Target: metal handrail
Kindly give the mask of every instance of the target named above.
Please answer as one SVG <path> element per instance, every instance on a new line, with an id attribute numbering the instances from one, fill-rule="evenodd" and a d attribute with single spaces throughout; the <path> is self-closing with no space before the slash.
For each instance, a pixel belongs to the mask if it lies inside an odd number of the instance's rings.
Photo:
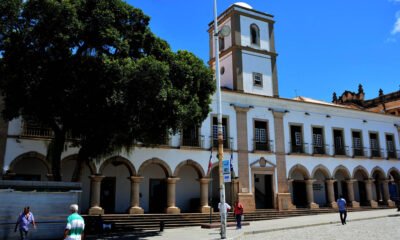
<path id="1" fill-rule="evenodd" d="M 333 147 L 333 155 L 345 156 L 349 156 L 349 147 L 347 146 L 336 147 L 335 145 L 331 146 Z"/>
<path id="2" fill-rule="evenodd" d="M 312 144 L 311 143 L 312 154 L 328 154 L 329 152 L 329 145 L 325 144 L 320 145 Z"/>
<path id="3" fill-rule="evenodd" d="M 363 147 L 352 147 L 353 151 L 353 157 L 361 157 L 366 156 L 368 155 L 368 151 L 367 148 Z"/>
<path id="4" fill-rule="evenodd" d="M 272 150 L 272 148 L 273 140 L 268 140 L 265 142 L 261 142 L 254 139 L 253 140 L 253 151 L 266 151 L 271 152 Z"/>
<path id="5" fill-rule="evenodd" d="M 290 150 L 289 154 L 308 154 L 309 150 L 308 152 L 308 143 L 302 143 L 299 145 L 292 145 L 292 142 L 289 142 Z"/>
<path id="6" fill-rule="evenodd" d="M 223 139 L 223 145 L 225 149 L 231 149 L 231 145 L 233 145 L 233 139 L 232 137 L 228 137 L 228 138 Z M 210 144 L 212 148 L 218 148 L 218 139 L 216 139 L 212 136 L 210 136 Z"/>
<path id="7" fill-rule="evenodd" d="M 370 148 L 369 151 L 370 149 L 369 153 L 370 151 L 370 158 L 371 158 L 375 157 L 380 158 L 384 156 L 384 152 L 382 148 Z"/>
<path id="8" fill-rule="evenodd" d="M 182 146 L 197 147 L 203 147 L 204 140 L 204 136 L 202 135 L 198 136 L 200 137 L 194 138 L 182 138 Z"/>

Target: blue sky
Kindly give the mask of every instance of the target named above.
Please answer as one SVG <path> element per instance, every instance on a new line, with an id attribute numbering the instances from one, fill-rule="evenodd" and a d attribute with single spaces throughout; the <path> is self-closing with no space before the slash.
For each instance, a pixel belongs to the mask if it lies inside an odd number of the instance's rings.
<path id="1" fill-rule="evenodd" d="M 363 84 L 367 99 L 377 97 L 379 88 L 383 89 L 384 93 L 400 90 L 400 0 L 334 0 L 329 1 L 315 0 L 296 1 L 292 0 L 246 0 L 254 9 L 274 15 L 276 23 L 275 30 L 276 49 L 278 53 L 278 76 L 280 96 L 290 98 L 297 96 L 304 96 L 327 101 L 331 101 L 334 90 L 339 95 L 345 90 L 357 91 L 359 83 Z M 208 61 L 208 23 L 213 20 L 213 0 L 126 0 L 133 6 L 141 9 L 151 18 L 150 27 L 155 34 L 169 42 L 175 51 L 181 49 L 191 51 L 206 62 Z M 221 12 L 237 1 L 225 0 L 218 0 L 218 12 Z"/>

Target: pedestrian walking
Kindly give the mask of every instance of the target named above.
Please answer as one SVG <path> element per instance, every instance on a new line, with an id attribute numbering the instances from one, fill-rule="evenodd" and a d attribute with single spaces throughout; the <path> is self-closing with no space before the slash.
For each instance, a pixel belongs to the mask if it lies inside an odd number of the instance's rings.
<path id="1" fill-rule="evenodd" d="M 237 223 L 236 229 L 241 229 L 241 223 L 243 215 L 243 205 L 238 201 L 240 200 L 236 200 L 235 204 L 234 205 L 234 213 L 236 220 L 236 225 Z"/>
<path id="2" fill-rule="evenodd" d="M 231 206 L 227 203 L 225 201 L 224 205 L 220 202 L 218 205 L 219 213 L 220 211 L 221 223 L 225 218 L 226 216 L 227 218 L 227 212 L 229 212 L 231 208 Z"/>
<path id="3" fill-rule="evenodd" d="M 71 215 L 68 216 L 67 220 L 67 224 L 64 233 L 64 239 L 67 240 L 82 240 L 83 238 L 85 225 L 84 220 L 78 213 L 78 205 L 73 203 L 70 207 Z"/>
<path id="4" fill-rule="evenodd" d="M 338 200 L 337 199 L 337 203 L 339 210 L 340 217 L 342 224 L 342 225 L 346 224 L 347 213 L 346 200 L 342 197 L 344 196 L 340 196 Z"/>
<path id="5" fill-rule="evenodd" d="M 21 240 L 25 240 L 28 239 L 29 227 L 30 224 L 32 224 L 34 228 L 35 229 L 36 229 L 36 225 L 33 214 L 34 213 L 30 212 L 30 208 L 31 207 L 28 206 L 24 207 L 22 214 L 21 212 L 17 220 L 15 227 L 14 232 L 16 232 L 19 225 L 20 238 Z"/>

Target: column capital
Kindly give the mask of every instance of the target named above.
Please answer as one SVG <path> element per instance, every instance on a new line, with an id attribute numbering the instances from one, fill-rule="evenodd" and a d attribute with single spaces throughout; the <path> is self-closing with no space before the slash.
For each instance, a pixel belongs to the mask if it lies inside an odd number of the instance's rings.
<path id="1" fill-rule="evenodd" d="M 211 180 L 212 182 L 212 178 L 201 178 L 196 180 L 198 181 L 202 184 L 208 184 Z"/>
<path id="2" fill-rule="evenodd" d="M 106 177 L 102 175 L 92 175 L 88 177 L 90 178 L 90 179 L 95 182 L 100 182 Z"/>
<path id="3" fill-rule="evenodd" d="M 251 106 L 240 106 L 233 104 L 230 105 L 233 106 L 236 112 L 248 112 L 250 110 Z"/>
<path id="4" fill-rule="evenodd" d="M 328 183 L 333 184 L 338 180 L 334 179 L 326 179 L 325 182 Z"/>
<path id="5" fill-rule="evenodd" d="M 305 182 L 307 184 L 312 184 L 317 180 L 315 179 L 306 179 Z"/>
<path id="6" fill-rule="evenodd" d="M 346 179 L 346 183 L 349 184 L 351 184 L 357 181 L 356 179 Z"/>
<path id="7" fill-rule="evenodd" d="M 289 178 L 287 179 L 288 183 L 291 183 L 295 180 L 293 179 Z"/>
<path id="8" fill-rule="evenodd" d="M 131 182 L 136 183 L 141 183 L 144 178 L 145 177 L 137 176 L 131 176 L 127 178 L 131 180 Z"/>
<path id="9" fill-rule="evenodd" d="M 363 180 L 365 181 L 363 182 L 370 184 L 371 184 L 376 180 L 372 178 L 368 178 Z"/>
<path id="10" fill-rule="evenodd" d="M 170 177 L 168 178 L 167 179 L 167 183 L 170 184 L 176 184 L 177 181 L 181 179 L 179 178 L 174 177 Z"/>
<path id="11" fill-rule="evenodd" d="M 286 110 L 282 111 L 278 110 L 280 111 L 272 109 L 271 110 L 273 114 L 274 118 L 283 118 L 283 117 L 287 112 Z"/>
<path id="12" fill-rule="evenodd" d="M 391 182 L 391 179 L 383 179 L 382 181 L 387 184 L 387 183 Z"/>

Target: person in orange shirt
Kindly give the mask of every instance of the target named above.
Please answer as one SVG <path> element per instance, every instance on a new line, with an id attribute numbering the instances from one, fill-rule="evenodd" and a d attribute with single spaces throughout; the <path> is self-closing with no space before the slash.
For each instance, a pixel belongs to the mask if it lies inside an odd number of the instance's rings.
<path id="1" fill-rule="evenodd" d="M 241 229 L 241 224 L 243 213 L 243 205 L 237 200 L 236 199 L 234 206 L 234 213 L 236 220 L 237 225 L 237 229 Z"/>

